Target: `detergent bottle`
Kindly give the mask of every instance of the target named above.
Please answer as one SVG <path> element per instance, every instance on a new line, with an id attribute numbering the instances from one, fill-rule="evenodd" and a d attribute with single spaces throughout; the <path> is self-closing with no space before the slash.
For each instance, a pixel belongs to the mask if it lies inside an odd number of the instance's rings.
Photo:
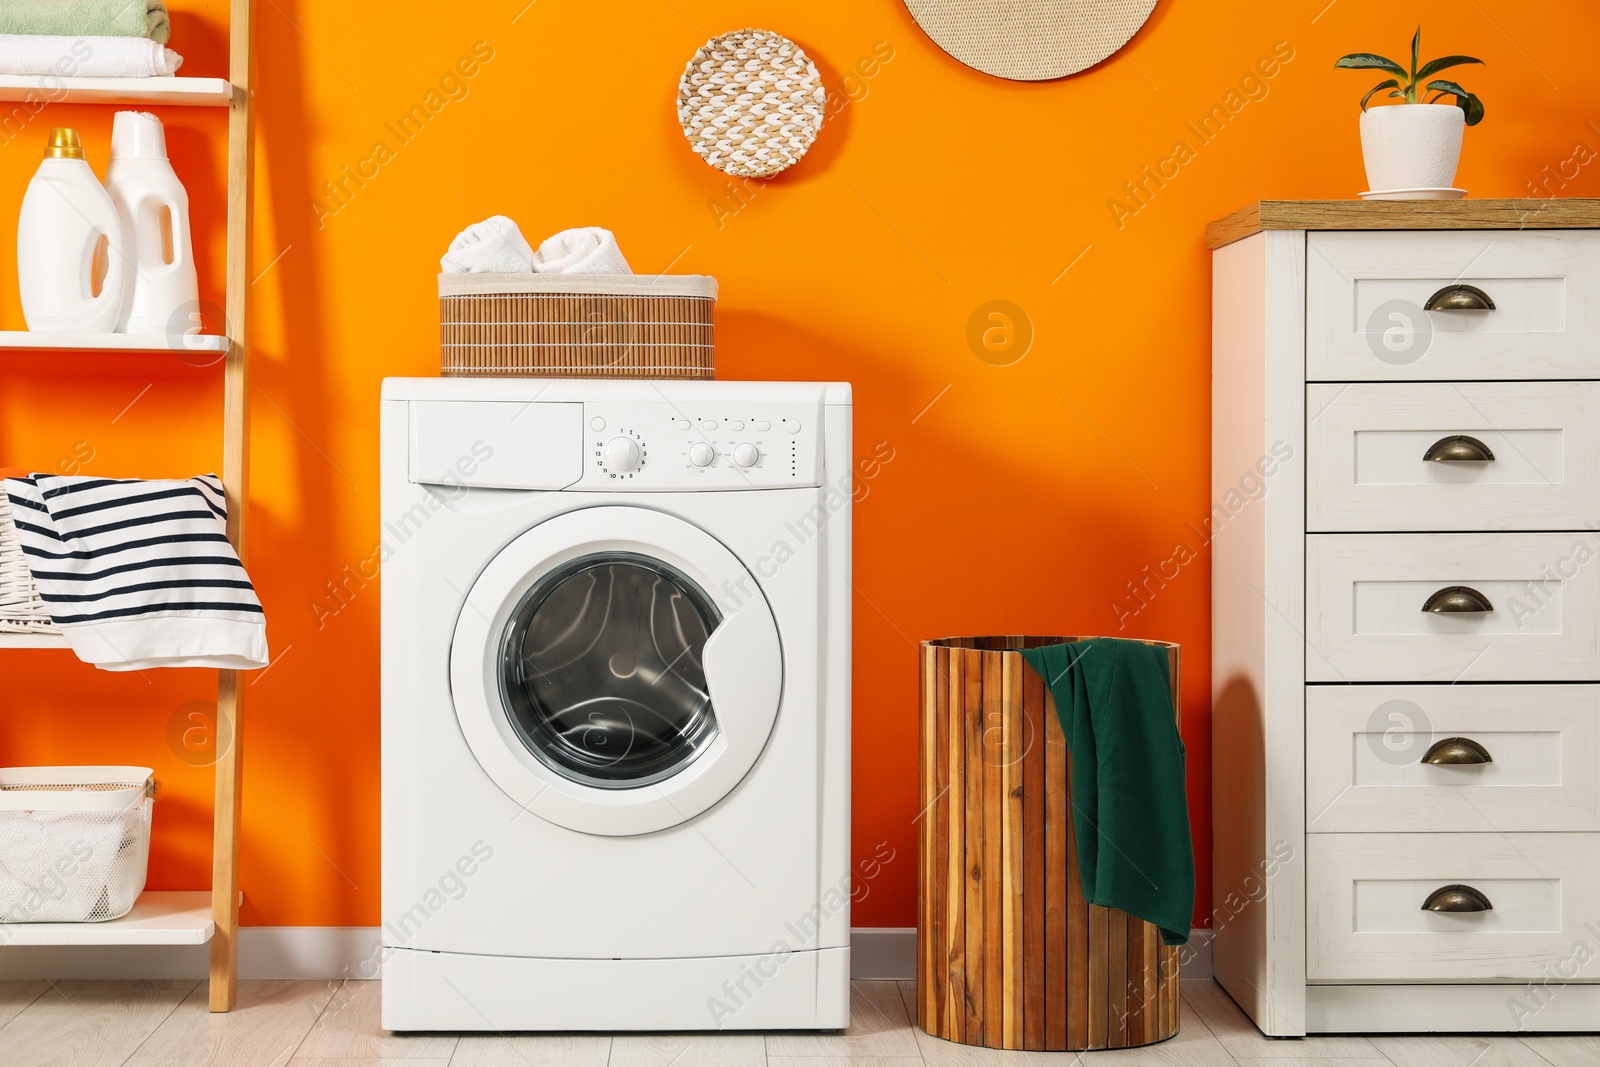
<path id="1" fill-rule="evenodd" d="M 115 206 L 89 166 L 77 131 L 70 128 L 53 129 L 41 165 L 29 184 L 22 203 L 17 234 L 18 279 L 22 306 L 28 329 L 35 331 L 113 332 L 118 325 L 128 292 L 129 265 L 123 255 L 123 231 Z"/>
<path id="2" fill-rule="evenodd" d="M 122 110 L 114 118 L 107 186 L 121 223 L 130 269 L 128 281 L 129 295 L 117 327 L 120 333 L 181 335 L 200 332 L 197 274 L 193 254 L 187 193 L 168 160 L 162 123 L 154 114 Z"/>

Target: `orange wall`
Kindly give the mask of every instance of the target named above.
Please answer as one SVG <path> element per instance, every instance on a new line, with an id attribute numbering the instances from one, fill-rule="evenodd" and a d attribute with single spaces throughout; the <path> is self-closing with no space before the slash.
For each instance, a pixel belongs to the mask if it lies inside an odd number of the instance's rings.
<path id="1" fill-rule="evenodd" d="M 857 452 L 894 449 L 857 511 L 854 838 L 862 858 L 887 839 L 897 851 L 854 914 L 857 925 L 902 926 L 915 922 L 916 640 L 986 632 L 1114 633 L 1179 640 L 1202 916 L 1209 906 L 1208 558 L 1198 530 L 1209 512 L 1209 273 L 1202 224 L 1256 197 L 1348 197 L 1363 188 L 1354 103 L 1376 77 L 1329 69 L 1343 51 L 1402 52 L 1418 19 L 1431 27 L 1425 51 L 1479 54 L 1490 66 L 1458 73 L 1486 99 L 1488 119 L 1469 133 L 1459 181 L 1476 195 L 1512 196 L 1565 167 L 1565 195 L 1600 195 L 1600 68 L 1589 54 L 1600 35 L 1600 9 L 1588 3 L 1167 0 L 1122 55 L 1074 79 L 1034 86 L 994 80 L 956 64 L 921 35 L 898 0 L 820 4 L 719 0 L 551 0 L 369 6 L 277 0 L 258 4 L 259 134 L 253 334 L 256 376 L 250 564 L 268 611 L 275 664 L 249 684 L 243 880 L 248 924 L 375 924 L 379 917 L 377 584 L 327 595 L 377 543 L 377 401 L 381 377 L 437 373 L 436 261 L 457 229 L 492 212 L 513 215 L 531 239 L 580 223 L 611 226 L 636 270 L 712 273 L 721 283 L 719 367 L 723 378 L 843 379 L 855 383 Z M 211 774 L 181 761 L 170 731 L 213 693 L 207 671 L 101 675 L 62 653 L 0 653 L 0 762 L 152 762 L 164 782 L 150 884 L 163 889 L 206 884 Z M 219 466 L 220 373 L 167 358 L 8 357 L 0 374 L 0 463 L 110 475 L 182 476 Z M 738 192 L 690 152 L 674 120 L 675 81 L 705 37 L 749 24 L 775 29 L 802 43 L 841 102 L 809 158 L 773 183 Z M 193 200 L 207 294 L 220 300 L 223 127 L 217 114 L 168 109 L 169 139 Z M 55 107 L 0 146 L 0 217 L 13 217 L 50 124 L 80 124 L 96 168 L 104 166 L 110 111 Z M 1002 368 L 976 358 L 965 337 L 974 308 L 997 298 L 1020 306 L 1036 334 L 1026 358 Z M 189 74 L 223 74 L 224 0 L 178 0 L 174 37 Z M 409 144 L 385 128 L 432 92 L 481 41 L 493 51 Z M 380 139 L 393 153 L 335 212 L 323 186 L 372 156 Z M 1178 571 L 1135 615 L 1125 588 L 1148 567 Z M 21 328 L 10 267 L 0 270 L 0 328 Z M 1207 144 L 1188 127 L 1217 104 L 1238 109 Z M 1123 186 L 1150 166 L 1170 175 L 1133 201 Z M 1260 59 L 1292 52 L 1268 80 L 1252 76 Z"/>

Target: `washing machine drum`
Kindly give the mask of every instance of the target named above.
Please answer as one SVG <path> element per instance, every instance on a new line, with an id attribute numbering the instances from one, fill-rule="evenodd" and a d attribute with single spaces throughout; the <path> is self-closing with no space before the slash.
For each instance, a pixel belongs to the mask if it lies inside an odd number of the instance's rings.
<path id="1" fill-rule="evenodd" d="M 718 802 L 748 773 L 770 737 L 781 693 L 782 663 L 776 623 L 753 577 L 724 544 L 682 519 L 636 507 L 598 507 L 559 515 L 524 533 L 498 554 L 476 581 L 459 616 L 452 648 L 452 693 L 464 734 L 483 768 L 512 799 L 534 814 L 577 831 L 613 835 L 646 833 L 689 820 Z"/>

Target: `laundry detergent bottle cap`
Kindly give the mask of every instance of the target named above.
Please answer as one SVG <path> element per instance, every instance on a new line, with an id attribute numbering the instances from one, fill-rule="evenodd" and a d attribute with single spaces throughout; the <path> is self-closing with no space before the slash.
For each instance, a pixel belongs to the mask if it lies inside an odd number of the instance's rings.
<path id="1" fill-rule="evenodd" d="M 50 159 L 55 158 L 83 160 L 86 158 L 77 129 L 62 127 L 58 127 L 53 129 L 44 152 L 44 158 Z"/>
<path id="2" fill-rule="evenodd" d="M 192 249 L 188 196 L 166 153 L 163 125 L 157 116 L 136 110 L 115 113 L 106 184 L 122 225 L 130 264 L 129 295 L 116 329 L 120 332 L 179 336 L 201 332 L 197 274 Z"/>
<path id="3" fill-rule="evenodd" d="M 77 130 L 63 127 L 52 130 L 41 161 L 23 197 L 16 235 L 19 289 L 24 317 L 30 331 L 114 332 L 129 294 L 129 264 L 123 253 L 123 227 L 112 199 L 91 169 Z"/>
<path id="4" fill-rule="evenodd" d="M 110 154 L 110 159 L 137 159 L 168 160 L 163 126 L 159 118 L 150 113 L 134 111 L 120 111 L 114 115 Z"/>

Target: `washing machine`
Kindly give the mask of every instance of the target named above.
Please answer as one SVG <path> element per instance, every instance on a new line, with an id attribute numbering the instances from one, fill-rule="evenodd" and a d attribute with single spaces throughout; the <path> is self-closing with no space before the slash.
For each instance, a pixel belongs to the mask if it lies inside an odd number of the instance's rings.
<path id="1" fill-rule="evenodd" d="M 851 394 L 848 384 L 502 379 L 389 379 L 383 384 L 381 425 L 382 933 L 383 1027 L 398 1031 L 683 1030 L 841 1028 L 848 1024 L 849 910 Z"/>

